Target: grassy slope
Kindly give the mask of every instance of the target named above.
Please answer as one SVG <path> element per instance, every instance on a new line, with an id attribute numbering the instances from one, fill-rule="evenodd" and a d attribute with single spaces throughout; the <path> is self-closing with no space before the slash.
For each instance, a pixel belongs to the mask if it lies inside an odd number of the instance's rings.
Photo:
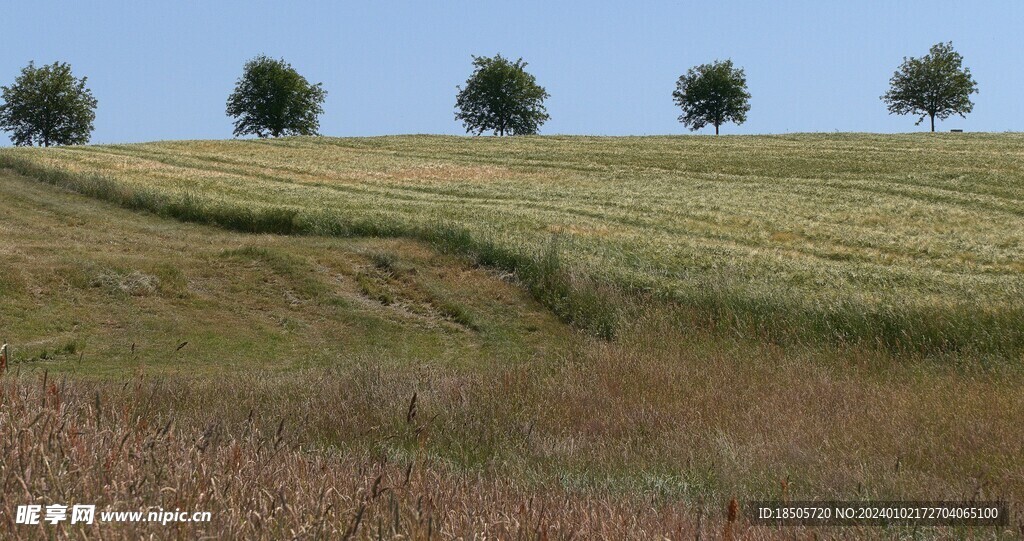
<path id="1" fill-rule="evenodd" d="M 515 520 L 543 522 L 528 502 L 552 496 L 546 515 L 553 531 L 627 536 L 626 526 L 666 532 L 696 527 L 686 509 L 710 507 L 707 536 L 719 531 L 724 498 L 778 497 L 780 481 L 788 478 L 791 498 L 1023 498 L 1024 454 L 1022 374 L 1013 364 L 937 363 L 864 348 L 771 344 L 657 309 L 622 323 L 618 340 L 608 343 L 570 333 L 522 291 L 462 261 L 408 241 L 239 234 L 132 213 L 0 171 L 1 216 L 0 337 L 15 343 L 15 376 L 2 379 L 0 426 L 13 418 L 33 441 L 76 441 L 70 433 L 93 422 L 93 392 L 99 391 L 110 424 L 83 429 L 85 454 L 33 451 L 25 460 L 48 460 L 72 472 L 69 483 L 34 475 L 29 495 L 44 498 L 53 490 L 119 505 L 152 505 L 169 486 L 188 503 L 202 497 L 211 476 L 222 486 L 258 483 L 269 466 L 290 502 L 308 501 L 326 486 L 370 489 L 381 458 L 388 458 L 386 486 L 399 495 L 405 533 L 427 527 L 413 508 L 420 495 L 439 501 L 434 519 L 457 531 L 480 530 L 485 522 L 465 523 L 461 509 L 475 508 L 499 536 L 509 509 L 520 508 Z M 256 525 L 231 509 L 274 509 L 258 495 L 232 490 L 213 509 L 221 519 L 213 534 L 273 537 L 276 528 L 311 528 L 323 523 L 322 510 L 296 504 L 283 519 Z M 182 463 L 173 474 L 147 469 L 149 491 L 109 493 L 109 474 L 91 452 L 106 456 L 123 433 L 135 434 L 136 457 L 153 451 L 148 442 L 157 441 L 170 455 L 147 463 Z M 55 422 L 28 424 L 43 401 L 38 397 L 43 370 L 70 372 L 56 390 L 64 409 L 51 410 Z M 336 493 L 329 523 L 343 530 L 357 510 L 360 492 Z M 266 439 L 285 421 L 284 451 L 266 454 L 263 442 L 249 440 L 252 413 Z M 127 456 L 112 468 L 125 491 L 137 476 L 139 463 Z M 14 462 L 3 461 L 4 494 L 24 494 Z M 176 442 L 207 441 L 213 428 L 215 453 L 207 459 Z M 412 461 L 424 476 L 414 488 L 401 489 L 404 466 Z M 28 437 L 0 430 L 0 445 L 9 453 Z M 368 515 L 390 520 L 392 503 L 384 500 L 369 506 Z M 411 424 L 405 417 L 413 391 L 418 395 L 418 415 Z M 233 462 L 240 452 L 255 461 L 251 472 Z M 657 516 L 632 512 L 654 498 Z M 599 520 L 585 513 L 598 507 L 609 513 Z M 157 430 L 171 420 L 176 428 L 170 436 Z"/>
<path id="2" fill-rule="evenodd" d="M 376 355 L 383 350 L 407 363 L 423 359 L 477 368 L 498 359 L 515 365 L 562 344 L 567 333 L 550 314 L 513 285 L 498 280 L 454 258 L 440 256 L 412 242 L 250 236 L 162 220 L 140 219 L 136 214 L 57 192 L 46 186 L 4 174 L 0 223 L 0 257 L 5 271 L 0 275 L 0 339 L 15 345 L 14 359 L 22 369 L 76 372 L 80 374 L 122 374 L 143 364 L 146 370 L 221 374 L 225 369 L 274 370 L 335 363 L 339 357 L 354 358 Z"/>
<path id="3" fill-rule="evenodd" d="M 12 150 L 0 152 L 0 163 L 130 205 L 242 229 L 353 235 L 414 236 L 476 252 L 499 249 L 492 262 L 505 267 L 522 266 L 512 256 L 536 256 L 558 235 L 562 259 L 579 275 L 673 300 L 699 318 L 730 321 L 775 339 L 876 341 L 896 350 L 971 351 L 1018 359 L 1024 347 L 1024 138 L 1018 135 L 939 136 L 814 135 L 712 138 L 610 138 L 552 137 L 506 140 L 433 137 L 153 143 L 141 145 L 79 147 L 48 151 Z M 586 321 L 588 309 L 567 307 L 559 312 Z M 466 232 L 470 238 L 451 241 L 451 231 Z"/>

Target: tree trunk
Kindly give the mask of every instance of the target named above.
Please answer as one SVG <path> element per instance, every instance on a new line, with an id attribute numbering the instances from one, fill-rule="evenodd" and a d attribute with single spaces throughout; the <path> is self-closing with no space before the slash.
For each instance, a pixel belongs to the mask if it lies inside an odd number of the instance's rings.
<path id="1" fill-rule="evenodd" d="M 719 135 L 719 124 L 715 124 L 715 134 L 716 136 Z"/>
<path id="2" fill-rule="evenodd" d="M 930 115 L 931 121 L 931 132 L 935 132 L 935 115 L 934 113 Z"/>

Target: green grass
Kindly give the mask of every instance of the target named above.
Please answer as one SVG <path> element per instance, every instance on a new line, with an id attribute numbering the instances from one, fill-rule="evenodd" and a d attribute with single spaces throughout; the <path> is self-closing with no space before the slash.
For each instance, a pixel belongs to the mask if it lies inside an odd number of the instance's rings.
<path id="1" fill-rule="evenodd" d="M 150 217 L 124 210 L 0 171 L 0 268 L 0 343 L 11 342 L 15 370 L 69 372 L 90 376 L 118 376 L 141 368 L 148 372 L 215 375 L 238 370 L 276 371 L 333 364 L 339 359 L 388 352 L 411 363 L 428 357 L 455 366 L 487 367 L 495 362 L 517 364 L 553 347 L 569 333 L 553 315 L 514 285 L 497 280 L 461 258 L 436 254 L 409 240 L 302 238 L 242 234 Z M 385 262 L 393 270 L 386 275 L 380 268 Z"/>
<path id="2" fill-rule="evenodd" d="M 869 343 L 894 351 L 1020 358 L 1024 345 L 1024 137 L 1014 134 L 863 135 L 842 134 L 747 137 L 650 137 L 628 138 L 544 137 L 506 139 L 411 136 L 360 139 L 296 138 L 268 141 L 203 141 L 0 151 L 0 165 L 132 208 L 239 231 L 416 238 L 516 274 L 535 295 L 564 319 L 605 337 L 613 337 L 622 317 L 622 295 L 673 304 L 690 317 L 780 342 Z"/>

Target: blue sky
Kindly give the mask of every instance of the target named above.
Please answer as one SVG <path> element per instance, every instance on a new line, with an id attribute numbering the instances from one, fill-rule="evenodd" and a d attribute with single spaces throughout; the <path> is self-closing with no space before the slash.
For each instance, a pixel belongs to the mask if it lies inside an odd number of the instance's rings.
<path id="1" fill-rule="evenodd" d="M 231 120 L 224 115 L 225 101 L 246 60 L 261 53 L 286 59 L 311 81 L 321 81 L 329 92 L 320 131 L 327 135 L 350 136 L 408 133 L 465 133 L 452 116 L 456 86 L 466 81 L 472 54 L 522 57 L 551 96 L 547 104 L 551 118 L 541 133 L 614 135 L 690 133 L 679 123 L 671 95 L 677 77 L 695 64 L 728 58 L 746 69 L 753 107 L 744 126 L 723 126 L 723 134 L 837 131 L 901 132 L 928 129 L 910 117 L 890 117 L 879 98 L 903 56 L 921 56 L 936 42 L 952 40 L 980 85 L 973 114 L 939 123 L 940 130 L 1019 131 L 1024 127 L 1021 93 L 1024 88 L 1024 1 L 695 1 L 689 2 L 515 1 L 374 2 L 234 1 L 20 1 L 7 1 L 0 13 L 0 84 L 9 84 L 27 62 L 70 61 L 77 75 L 86 75 L 99 103 L 93 143 L 231 137 Z"/>

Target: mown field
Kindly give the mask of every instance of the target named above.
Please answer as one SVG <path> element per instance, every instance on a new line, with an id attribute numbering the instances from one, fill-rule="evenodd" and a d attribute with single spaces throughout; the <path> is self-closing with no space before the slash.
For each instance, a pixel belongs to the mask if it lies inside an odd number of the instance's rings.
<path id="1" fill-rule="evenodd" d="M 86 502 L 113 509 L 173 508 L 210 510 L 215 521 L 202 527 L 139 525 L 104 528 L 103 538 L 457 537 L 552 538 L 743 538 L 1024 536 L 1024 373 L 1014 327 L 1020 305 L 1019 220 L 1020 136 L 974 135 L 967 138 L 841 135 L 758 138 L 522 138 L 498 140 L 430 137 L 169 143 L 0 152 L 0 263 L 0 340 L 13 344 L 13 357 L 0 383 L 0 530 L 14 538 L 88 537 L 98 529 L 14 526 L 13 508 L 23 503 Z M 731 499 L 1009 499 L 1018 513 L 1006 530 L 776 529 L 726 522 Z M 858 257 L 825 257 L 843 250 Z"/>
<path id="2" fill-rule="evenodd" d="M 605 336 L 614 335 L 619 315 L 608 291 L 592 296 L 596 284 L 675 303 L 693 317 L 724 323 L 775 341 L 869 342 L 895 351 L 1021 359 L 1024 346 L 1024 137 L 1017 135 L 958 134 L 885 136 L 840 134 L 717 138 L 640 137 L 630 138 L 558 137 L 499 139 L 418 136 L 359 139 L 301 138 L 270 141 L 209 141 L 2 151 L 0 164 L 130 206 L 241 230 L 355 236 L 374 235 L 418 238 L 476 255 L 484 262 L 525 274 L 523 260 L 556 250 L 561 265 L 586 284 L 546 302 L 564 317 Z"/>

